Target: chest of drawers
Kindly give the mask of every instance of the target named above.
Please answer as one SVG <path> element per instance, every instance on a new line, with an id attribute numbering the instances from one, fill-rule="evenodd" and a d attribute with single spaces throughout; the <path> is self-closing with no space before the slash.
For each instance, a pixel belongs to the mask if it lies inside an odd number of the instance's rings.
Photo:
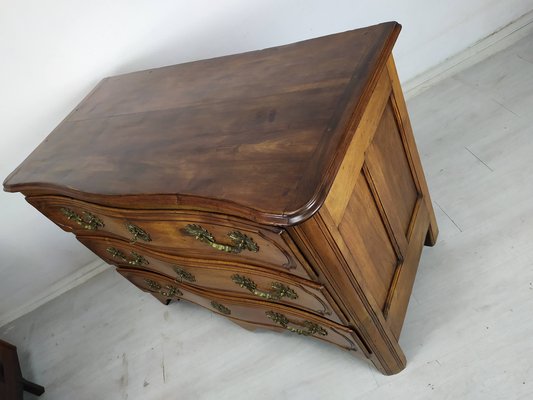
<path id="1" fill-rule="evenodd" d="M 384 374 L 395 374 L 404 368 L 406 361 L 398 342 L 422 248 L 436 242 L 437 226 L 391 52 L 401 26 L 393 22 L 273 48 L 105 78 L 4 182 L 4 190 L 23 193 L 29 203 L 107 262 L 134 285 L 166 304 L 175 300 L 186 300 L 207 308 L 248 329 L 267 328 L 322 339 L 369 360 Z"/>

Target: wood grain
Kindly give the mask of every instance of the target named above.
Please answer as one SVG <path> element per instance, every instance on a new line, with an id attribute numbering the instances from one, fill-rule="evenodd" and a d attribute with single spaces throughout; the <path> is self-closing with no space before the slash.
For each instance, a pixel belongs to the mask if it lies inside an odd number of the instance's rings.
<path id="1" fill-rule="evenodd" d="M 182 283 L 178 284 L 174 281 L 158 274 L 125 268 L 120 268 L 116 270 L 138 287 L 147 292 L 154 293 L 159 297 L 171 300 L 187 300 L 229 318 L 255 325 L 256 327 L 280 331 L 287 330 L 268 317 L 266 312 L 277 312 L 290 319 L 289 328 L 300 329 L 308 333 L 310 328 L 305 326 L 303 322 L 310 322 L 316 324 L 325 330 L 324 334 L 303 334 L 307 336 L 317 338 L 337 345 L 347 350 L 356 352 L 358 348 L 354 339 L 355 333 L 351 329 L 333 322 L 293 308 L 286 307 L 280 304 L 268 303 L 249 299 L 237 298 L 222 294 L 198 289 Z M 175 296 L 164 296 L 169 291 L 169 287 L 176 287 L 182 293 Z M 146 280 L 151 280 L 159 285 L 161 289 L 150 288 Z M 213 301 L 223 306 L 223 312 L 214 305 Z"/>
<path id="2" fill-rule="evenodd" d="M 63 229 L 79 235 L 98 235 L 115 237 L 134 243 L 134 238 L 127 225 L 132 224 L 140 228 L 150 236 L 150 242 L 139 239 L 135 240 L 136 245 L 156 249 L 172 254 L 197 258 L 220 259 L 240 263 L 249 263 L 255 265 L 262 265 L 309 279 L 309 268 L 294 245 L 290 243 L 291 239 L 283 229 L 267 226 L 261 226 L 255 223 L 233 217 L 196 211 L 170 210 L 129 210 L 100 206 L 73 199 L 56 196 L 30 196 L 26 200 Z M 189 224 L 197 224 L 209 231 L 219 243 L 232 245 L 228 233 L 236 230 L 249 236 L 258 246 L 258 252 L 244 250 L 237 254 L 216 249 L 188 234 L 184 230 Z M 104 226 L 96 230 L 88 230 L 63 214 L 61 209 L 69 209 L 80 215 L 88 212 L 100 219 Z"/>
<path id="3" fill-rule="evenodd" d="M 141 208 L 178 208 L 191 207 L 240 216 L 264 223 L 285 225 L 307 218 L 323 204 L 353 133 L 346 129 L 360 119 L 400 29 L 397 23 L 391 22 L 370 27 L 264 50 L 106 78 L 92 94 L 82 102 L 4 182 L 4 190 L 36 194 L 61 194 L 100 204 Z"/>
<path id="4" fill-rule="evenodd" d="M 391 89 L 391 85 L 387 71 L 383 71 L 367 107 L 359 123 L 356 126 L 349 128 L 355 131 L 351 142 L 330 190 L 324 204 L 328 209 L 329 213 L 337 224 L 341 221 L 357 181 L 357 175 L 353 171 L 359 171 L 362 167 L 367 149 L 372 140 L 382 116 L 383 110 L 390 96 Z"/>
<path id="5" fill-rule="evenodd" d="M 79 241 L 108 263 L 116 266 L 127 267 L 150 271 L 160 274 L 177 281 L 186 283 L 187 285 L 253 299 L 263 299 L 246 288 L 241 286 L 233 281 L 233 276 L 237 275 L 252 280 L 257 286 L 257 290 L 264 294 L 275 293 L 272 287 L 272 283 L 280 283 L 294 291 L 296 298 L 285 296 L 267 301 L 283 303 L 317 314 L 336 322 L 341 323 L 340 319 L 332 309 L 323 293 L 325 289 L 322 285 L 273 270 L 240 263 L 235 263 L 218 260 L 194 259 L 187 257 L 166 254 L 133 245 L 117 239 L 86 236 L 78 237 Z M 108 249 L 120 251 L 125 257 L 112 255 Z M 177 273 L 178 269 L 192 277 L 187 279 Z M 135 260 L 135 256 L 142 256 L 142 262 L 132 265 Z"/>

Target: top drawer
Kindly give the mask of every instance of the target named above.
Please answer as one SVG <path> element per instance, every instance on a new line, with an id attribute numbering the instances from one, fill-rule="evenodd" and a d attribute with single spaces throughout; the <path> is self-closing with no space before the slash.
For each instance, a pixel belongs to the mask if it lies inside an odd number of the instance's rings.
<path id="1" fill-rule="evenodd" d="M 116 236 L 141 245 L 156 248 L 168 253 L 188 257 L 215 259 L 247 263 L 285 271 L 304 278 L 311 279 L 304 259 L 288 235 L 283 229 L 262 226 L 240 219 L 219 214 L 211 214 L 197 211 L 167 210 L 130 210 L 106 207 L 58 196 L 36 196 L 27 198 L 28 202 L 66 231 L 70 231 L 80 236 L 88 234 L 101 234 L 105 236 Z"/>

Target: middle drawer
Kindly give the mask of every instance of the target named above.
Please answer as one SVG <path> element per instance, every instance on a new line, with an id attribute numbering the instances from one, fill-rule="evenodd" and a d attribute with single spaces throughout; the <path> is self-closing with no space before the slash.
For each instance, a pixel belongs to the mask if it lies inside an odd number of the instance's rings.
<path id="1" fill-rule="evenodd" d="M 244 297 L 260 299 L 270 302 L 284 303 L 327 318 L 338 323 L 342 323 L 330 306 L 323 293 L 326 289 L 320 284 L 293 276 L 283 274 L 246 264 L 229 263 L 225 261 L 209 260 L 202 260 L 165 254 L 143 247 L 112 238 L 89 236 L 80 236 L 78 240 L 109 264 L 117 266 L 128 266 L 160 273 L 179 282 L 183 282 L 196 287 L 234 294 Z"/>

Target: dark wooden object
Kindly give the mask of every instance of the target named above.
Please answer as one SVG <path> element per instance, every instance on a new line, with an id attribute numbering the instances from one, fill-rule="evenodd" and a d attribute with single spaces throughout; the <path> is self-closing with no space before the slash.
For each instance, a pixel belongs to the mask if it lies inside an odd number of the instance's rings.
<path id="1" fill-rule="evenodd" d="M 0 399 L 7 400 L 23 400 L 23 391 L 26 391 L 35 395 L 39 396 L 44 393 L 45 389 L 41 386 L 26 380 L 22 376 L 16 347 L 4 341 L 0 340 Z"/>
<path id="2" fill-rule="evenodd" d="M 275 48 L 105 78 L 47 138 L 4 182 L 5 191 L 21 191 L 30 203 L 66 231 L 74 232 L 78 239 L 106 261 L 119 267 L 119 272 L 143 290 L 148 291 L 164 303 L 181 298 L 206 306 L 248 329 L 259 327 L 282 329 L 323 339 L 360 353 L 388 375 L 403 370 L 406 361 L 398 342 L 423 244 L 434 245 L 438 230 L 391 52 L 401 26 L 392 22 Z"/>

